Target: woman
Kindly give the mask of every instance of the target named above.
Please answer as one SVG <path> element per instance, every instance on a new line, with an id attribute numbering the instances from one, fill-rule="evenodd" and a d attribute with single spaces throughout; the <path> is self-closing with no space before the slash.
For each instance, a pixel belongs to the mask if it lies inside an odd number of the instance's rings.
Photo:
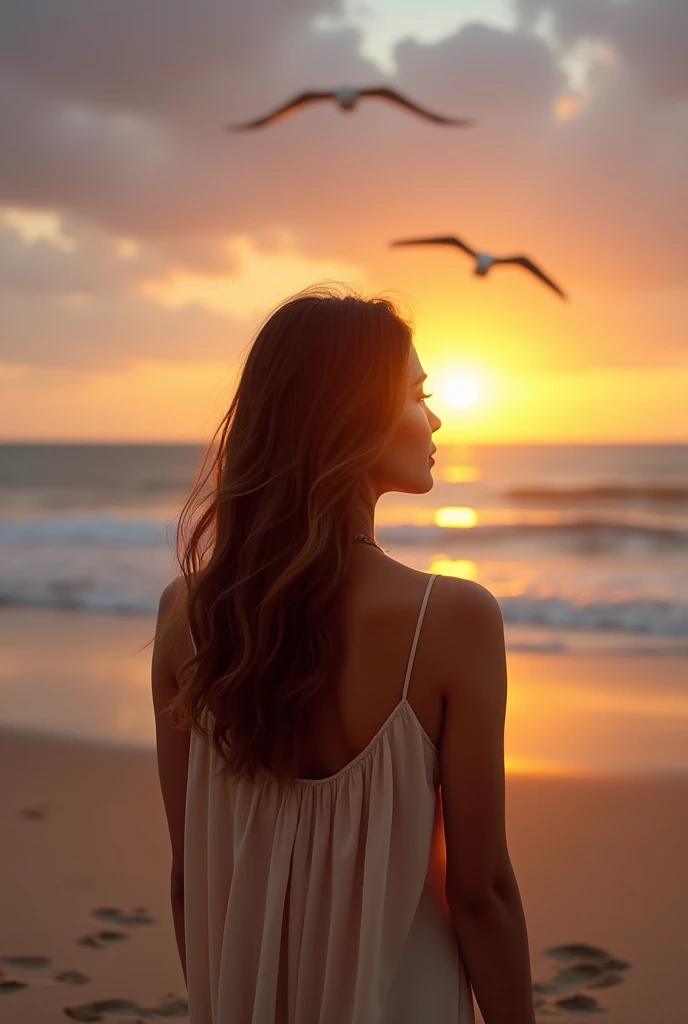
<path id="1" fill-rule="evenodd" d="M 269 318 L 252 344 L 233 400 L 180 521 L 181 575 L 162 595 L 153 658 L 153 687 L 160 778 L 172 846 L 171 898 L 178 945 L 188 989 L 190 1024 L 449 1024 L 474 1021 L 472 987 L 486 1024 L 534 1024 L 526 926 L 505 837 L 503 743 L 506 685 L 503 627 L 498 602 L 482 587 L 469 581 L 424 574 L 390 558 L 374 541 L 375 502 L 384 492 L 426 493 L 432 486 L 433 438 L 441 423 L 427 405 L 423 371 L 407 325 L 388 302 L 318 291 L 290 299 Z"/>

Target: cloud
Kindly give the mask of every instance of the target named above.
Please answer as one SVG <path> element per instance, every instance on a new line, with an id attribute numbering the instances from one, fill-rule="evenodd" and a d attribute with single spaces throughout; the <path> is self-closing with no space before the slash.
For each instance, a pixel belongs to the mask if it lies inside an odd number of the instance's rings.
<path id="1" fill-rule="evenodd" d="M 261 303 L 267 308 L 306 277 L 361 275 L 374 290 L 392 287 L 462 318 L 489 321 L 488 305 L 532 309 L 539 329 L 522 344 L 537 366 L 641 364 L 680 360 L 688 261 L 682 221 L 688 165 L 688 124 L 685 4 L 676 0 L 577 1 L 520 0 L 521 27 L 513 31 L 473 24 L 434 44 L 405 39 L 395 48 L 396 83 L 420 101 L 449 113 L 476 115 L 480 124 L 468 131 L 438 129 L 385 104 L 365 103 L 351 116 L 322 105 L 256 135 L 223 135 L 221 124 L 259 114 L 303 86 L 384 81 L 384 74 L 361 54 L 361 34 L 352 28 L 323 32 L 314 27 L 315 16 L 341 12 L 336 0 L 266 0 L 244 5 L 210 2 L 108 0 L 86 7 L 74 0 L 17 0 L 4 10 L 0 49 L 0 206 L 50 212 L 75 247 L 66 252 L 45 238 L 28 241 L 7 220 L 0 234 L 0 286 L 6 311 L 0 357 L 7 363 L 121 367 L 143 355 L 171 361 L 216 360 L 246 344 Z M 400 253 L 386 247 L 391 238 L 435 232 L 464 232 L 470 242 L 497 251 L 526 250 L 572 291 L 575 304 L 565 313 L 530 280 L 516 276 L 476 283 L 458 254 Z M 597 41 L 584 89 L 572 92 L 561 57 L 587 40 Z M 543 13 L 553 21 L 549 37 L 537 29 Z M 284 277 L 287 259 L 295 265 L 293 281 Z M 226 246 L 228 239 L 244 239 L 244 250 Z M 506 313 L 493 330 L 509 329 Z"/>
<path id="2" fill-rule="evenodd" d="M 8 0 L 3 9 L 3 31 L 0 35 L 0 63 L 4 75 L 50 97 L 60 97 L 65 102 L 123 113 L 135 113 L 174 121 L 205 104 L 226 78 L 239 80 L 257 64 L 265 68 L 277 59 L 284 40 L 296 33 L 303 33 L 316 13 L 338 13 L 339 0 L 252 0 L 250 5 L 229 4 L 221 0 L 149 0 L 143 5 L 135 0 L 106 0 L 97 4 L 85 4 L 78 0 L 63 0 L 57 5 L 49 0 Z"/>
<path id="3" fill-rule="evenodd" d="M 0 224 L 6 225 L 12 229 L 26 242 L 32 243 L 38 240 L 45 240 L 59 249 L 70 251 L 74 249 L 76 245 L 75 240 L 66 235 L 62 228 L 61 217 L 54 211 L 26 210 L 16 207 L 7 207 L 0 210 Z"/>
<path id="4" fill-rule="evenodd" d="M 250 340 L 245 324 L 195 305 L 173 310 L 163 308 L 152 300 L 132 293 L 120 295 L 100 295 L 96 301 L 86 292 L 64 292 L 58 295 L 29 296 L 18 294 L 3 299 L 3 325 L 2 362 L 7 365 L 60 368 L 75 370 L 125 369 L 144 361 L 179 363 L 232 361 Z"/>
<path id="5" fill-rule="evenodd" d="M 266 305 L 277 305 L 285 296 L 303 290 L 316 280 L 338 279 L 360 288 L 364 282 L 360 268 L 341 262 L 313 261 L 305 259 L 286 244 L 278 253 L 267 253 L 258 251 L 250 238 L 240 236 L 227 240 L 227 247 L 239 264 L 239 269 L 231 274 L 204 274 L 176 271 L 142 281 L 141 293 L 156 300 L 166 309 L 177 309 L 194 305 L 241 320 L 249 320 L 265 310 Z"/>
<path id="6" fill-rule="evenodd" d="M 662 99 L 685 100 L 688 96 L 688 62 L 685 57 L 688 38 L 688 5 L 682 0 L 517 0 L 521 23 L 532 27 L 543 15 L 550 16 L 554 35 L 563 48 L 570 48 L 585 40 L 603 40 L 613 48 L 649 94 Z"/>

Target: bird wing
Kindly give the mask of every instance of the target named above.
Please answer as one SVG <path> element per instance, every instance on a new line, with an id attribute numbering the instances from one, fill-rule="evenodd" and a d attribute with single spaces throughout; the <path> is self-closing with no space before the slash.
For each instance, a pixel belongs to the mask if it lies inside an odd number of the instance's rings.
<path id="1" fill-rule="evenodd" d="M 294 97 L 282 106 L 262 117 L 255 120 L 237 124 L 229 124 L 224 127 L 226 131 L 240 131 L 256 129 L 283 119 L 293 111 L 311 102 L 331 99 L 333 94 L 329 92 L 319 91 L 305 91 Z"/>
<path id="2" fill-rule="evenodd" d="M 544 283 L 553 290 L 563 299 L 567 301 L 568 297 L 560 287 L 550 278 L 529 258 L 525 256 L 512 256 L 508 257 L 500 257 L 495 259 L 495 263 L 502 264 L 514 264 L 520 266 L 529 271 L 537 277 Z"/>
<path id="3" fill-rule="evenodd" d="M 361 96 L 386 99 L 435 123 L 451 126 L 468 127 L 475 123 L 474 119 L 466 118 L 457 119 L 439 115 L 420 106 L 395 90 L 388 88 L 373 88 L 361 90 Z"/>
<path id="4" fill-rule="evenodd" d="M 456 236 L 441 236 L 439 237 L 421 238 L 400 240 L 391 242 L 391 246 L 421 245 L 426 244 L 436 244 L 453 245 L 475 258 L 476 252 Z"/>

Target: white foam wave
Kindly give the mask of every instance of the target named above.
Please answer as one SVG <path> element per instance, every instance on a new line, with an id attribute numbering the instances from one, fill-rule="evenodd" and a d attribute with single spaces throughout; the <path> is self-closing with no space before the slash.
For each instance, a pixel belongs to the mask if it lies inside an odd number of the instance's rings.
<path id="1" fill-rule="evenodd" d="M 125 518 L 112 515 L 71 515 L 22 520 L 0 520 L 0 545 L 13 547 L 41 545 L 70 545 L 146 547 L 168 546 L 174 542 L 175 523 L 168 523 L 162 520 Z"/>
<path id="2" fill-rule="evenodd" d="M 557 546 L 576 546 L 580 548 L 607 548 L 611 550 L 688 551 L 688 530 L 670 526 L 641 525 L 623 522 L 582 519 L 571 522 L 488 524 L 478 525 L 467 530 L 431 525 L 396 525 L 382 526 L 377 530 L 381 543 L 389 545 L 423 547 L 430 545 L 456 543 L 476 545 L 528 541 Z M 86 546 L 169 547 L 174 545 L 177 522 L 158 518 L 138 518 L 106 514 L 89 514 L 83 513 L 17 520 L 8 518 L 0 519 L 0 546 L 13 547 L 44 545 L 82 545 Z"/>
<path id="3" fill-rule="evenodd" d="M 614 632 L 661 637 L 688 637 L 688 605 L 666 601 L 634 600 L 619 602 L 596 600 L 585 602 L 559 597 L 542 598 L 529 595 L 499 597 L 505 625 L 530 626 L 567 631 Z M 93 579 L 61 577 L 57 579 L 27 583 L 16 580 L 9 585 L 0 581 L 0 605 L 41 608 L 54 608 L 140 615 L 156 614 L 160 588 L 132 593 L 118 585 Z M 546 641 L 533 645 L 521 640 L 515 649 L 536 649 L 554 653 L 561 641 Z"/>

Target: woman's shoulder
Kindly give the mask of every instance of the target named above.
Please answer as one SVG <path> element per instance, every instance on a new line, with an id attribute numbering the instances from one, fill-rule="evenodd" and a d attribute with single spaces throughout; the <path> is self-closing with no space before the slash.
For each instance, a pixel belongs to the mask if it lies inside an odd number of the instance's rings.
<path id="1" fill-rule="evenodd" d="M 181 574 L 173 580 L 163 589 L 159 600 L 156 630 L 156 645 L 168 655 L 173 663 L 177 664 L 191 657 L 191 641 L 188 620 L 188 588 L 186 578 Z"/>
<path id="2" fill-rule="evenodd" d="M 450 615 L 459 615 L 463 618 L 468 617 L 473 624 L 492 623 L 496 620 L 501 620 L 501 610 L 498 600 L 486 587 L 472 580 L 441 575 L 439 573 L 434 585 L 437 595 L 437 602 Z"/>
<path id="3" fill-rule="evenodd" d="M 159 603 L 159 614 L 166 618 L 176 613 L 180 609 L 186 609 L 187 589 L 187 583 L 186 579 L 183 575 L 179 575 L 168 584 L 163 590 L 160 596 Z"/>
<path id="4" fill-rule="evenodd" d="M 428 604 L 425 623 L 423 628 L 426 632 L 426 649 L 431 651 L 435 669 L 441 679 L 456 680 L 458 666 L 465 670 L 472 664 L 480 665 L 488 651 L 493 653 L 504 646 L 503 618 L 500 606 L 495 596 L 485 587 L 475 581 L 438 574 L 433 586 L 432 600 Z"/>
<path id="5" fill-rule="evenodd" d="M 443 665 L 455 670 L 457 656 L 465 657 L 470 651 L 478 652 L 486 646 L 503 643 L 503 622 L 501 609 L 498 600 L 486 587 L 472 580 L 434 573 L 435 578 L 424 615 L 421 644 L 430 660 L 441 670 Z M 409 615 L 410 606 L 418 610 L 431 575 L 398 562 L 386 567 L 389 574 L 385 591 L 389 609 L 405 609 L 404 614 Z"/>
<path id="6" fill-rule="evenodd" d="M 462 621 L 469 621 L 477 625 L 483 622 L 492 623 L 497 620 L 501 621 L 501 610 L 497 599 L 486 587 L 472 580 L 453 576 L 446 576 L 440 573 L 429 573 L 418 570 L 395 561 L 399 590 L 403 587 L 404 578 L 416 590 L 420 589 L 423 581 L 426 584 L 432 574 L 436 577 L 433 585 L 430 605 L 436 613 L 444 614 L 450 618 L 455 615 Z"/>

